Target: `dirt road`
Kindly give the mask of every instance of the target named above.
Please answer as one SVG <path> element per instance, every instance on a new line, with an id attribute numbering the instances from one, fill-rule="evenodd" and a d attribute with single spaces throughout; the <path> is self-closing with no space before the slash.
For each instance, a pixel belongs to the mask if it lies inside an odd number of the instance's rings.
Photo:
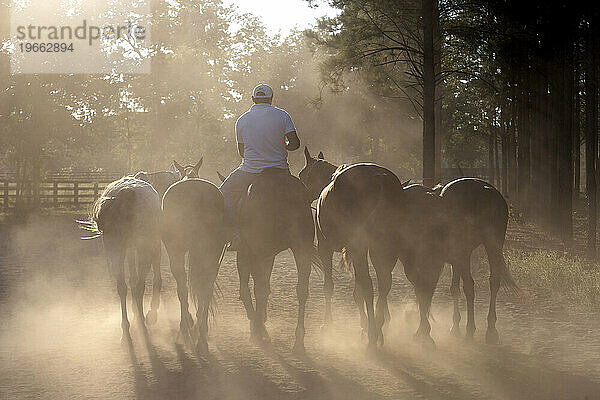
<path id="1" fill-rule="evenodd" d="M 477 332 L 473 343 L 450 336 L 451 313 L 448 270 L 444 273 L 435 296 L 432 311 L 432 334 L 438 346 L 436 351 L 422 350 L 412 338 L 419 322 L 412 290 L 398 263 L 390 296 L 392 320 L 386 332 L 386 345 L 377 356 L 367 359 L 352 298 L 353 277 L 338 272 L 334 300 L 334 328 L 328 335 L 320 333 L 323 303 L 322 278 L 313 273 L 307 315 L 306 357 L 298 357 L 291 353 L 296 315 L 295 268 L 289 253 L 283 253 L 275 260 L 268 326 L 273 344 L 261 348 L 249 343 L 249 328 L 237 291 L 238 283 L 233 256 L 226 256 L 218 279 L 223 294 L 217 301 L 217 314 L 210 332 L 210 358 L 199 359 L 186 347 L 176 343 L 179 314 L 174 282 L 163 255 L 164 290 L 158 324 L 150 328 L 148 340 L 134 330 L 133 345 L 120 345 L 119 301 L 108 273 L 100 242 L 82 242 L 70 217 L 52 217 L 16 227 L 1 226 L 0 230 L 0 399 L 42 398 L 47 399 L 80 398 L 124 399 L 129 398 L 286 399 L 600 399 L 600 320 L 528 289 L 518 299 L 501 292 L 498 309 L 498 326 L 502 344 L 488 347 L 484 341 L 488 297 L 487 264 L 475 261 Z"/>

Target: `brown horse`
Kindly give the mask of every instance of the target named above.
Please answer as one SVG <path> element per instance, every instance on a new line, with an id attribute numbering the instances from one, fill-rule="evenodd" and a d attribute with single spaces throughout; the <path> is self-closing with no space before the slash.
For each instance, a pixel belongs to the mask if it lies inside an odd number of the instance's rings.
<path id="1" fill-rule="evenodd" d="M 326 304 L 325 317 L 325 327 L 331 322 L 331 298 L 333 290 L 332 267 L 332 253 L 344 249 L 344 257 L 351 258 L 355 274 L 355 286 L 354 297 L 360 314 L 363 331 L 367 330 L 369 342 L 368 349 L 374 350 L 378 341 L 383 344 L 382 327 L 389 313 L 387 299 L 391 286 L 391 274 L 398 257 L 397 241 L 397 226 L 400 222 L 402 209 L 397 206 L 403 202 L 402 184 L 392 172 L 378 165 L 365 163 L 338 167 L 324 160 L 323 154 L 319 153 L 318 158 L 313 158 L 305 147 L 306 164 L 299 176 L 308 189 L 312 199 L 318 199 L 317 210 L 317 232 L 319 257 L 323 260 L 325 280 L 324 287 Z M 377 274 L 379 294 L 375 313 L 373 305 L 373 287 L 368 268 L 367 253 L 369 253 Z"/>
<path id="2" fill-rule="evenodd" d="M 487 343 L 493 344 L 499 341 L 498 332 L 495 326 L 496 320 L 496 297 L 501 284 L 511 291 L 518 289 L 505 263 L 502 252 L 508 220 L 508 207 L 502 195 L 490 184 L 477 178 L 459 178 L 442 187 L 437 187 L 435 191 L 443 200 L 445 212 L 443 216 L 447 225 L 448 234 L 446 247 L 447 253 L 445 260 L 452 265 L 452 282 L 450 290 L 454 301 L 453 332 L 458 334 L 461 316 L 459 310 L 460 282 L 462 278 L 464 291 L 467 302 L 467 337 L 472 338 L 475 332 L 474 309 L 474 282 L 471 274 L 470 257 L 474 249 L 481 245 L 485 247 L 490 267 L 490 300 L 486 338 Z M 406 188 L 422 191 L 431 190 L 420 185 L 412 185 Z"/>
<path id="3" fill-rule="evenodd" d="M 188 174 L 192 174 L 198 175 L 198 171 L 203 161 L 202 157 L 197 164 L 183 167 L 174 160 L 169 171 L 162 171 L 151 173 L 141 171 L 135 174 L 134 178 L 142 180 L 151 184 L 157 192 L 161 201 L 164 194 L 170 186 Z M 162 281 L 160 269 L 160 264 L 153 264 L 153 293 L 151 305 L 151 309 L 146 316 L 146 322 L 153 325 L 157 319 L 157 314 L 160 304 L 160 294 L 162 287 Z"/>
<path id="4" fill-rule="evenodd" d="M 157 193 L 149 183 L 130 177 L 124 177 L 108 185 L 94 204 L 92 212 L 88 221 L 79 221 L 83 228 L 96 234 L 92 237 L 102 237 L 104 245 L 111 267 L 111 273 L 115 280 L 121 303 L 123 340 L 130 339 L 126 303 L 127 287 L 125 280 L 124 263 L 126 253 L 129 248 L 130 283 L 135 305 L 134 312 L 137 320 L 142 326 L 144 322 L 143 309 L 143 298 L 145 286 L 145 279 L 151 266 L 160 266 L 160 201 Z M 134 263 L 137 257 L 138 264 Z"/>
<path id="5" fill-rule="evenodd" d="M 242 200 L 239 222 L 241 242 L 237 255 L 237 265 L 240 281 L 240 296 L 250 321 L 251 339 L 258 342 L 270 340 L 265 327 L 271 275 L 275 255 L 286 249 L 291 249 L 294 256 L 298 273 L 298 281 L 296 289 L 299 303 L 298 317 L 295 338 L 294 351 L 303 352 L 305 331 L 304 324 L 305 307 L 308 298 L 311 261 L 315 261 L 313 244 L 314 232 L 313 218 L 310 206 L 311 200 L 303 184 L 286 171 L 274 168 L 270 168 L 263 171 L 249 188 L 247 194 Z M 250 276 L 254 280 L 255 308 L 249 288 Z"/>
<path id="6" fill-rule="evenodd" d="M 197 336 L 196 351 L 204 355 L 208 352 L 207 336 L 208 332 L 208 319 L 214 287 L 226 241 L 226 234 L 224 218 L 224 203 L 222 195 L 218 188 L 209 181 L 198 179 L 198 171 L 202 160 L 194 166 L 183 167 L 174 161 L 174 165 L 178 168 L 183 179 L 169 187 L 163 198 L 162 238 L 168 253 L 171 270 L 177 282 L 177 291 L 181 308 L 180 333 L 186 340 Z M 187 278 L 185 271 L 185 254 L 189 252 L 189 279 L 191 292 L 197 309 L 195 328 L 193 318 L 189 312 Z"/>

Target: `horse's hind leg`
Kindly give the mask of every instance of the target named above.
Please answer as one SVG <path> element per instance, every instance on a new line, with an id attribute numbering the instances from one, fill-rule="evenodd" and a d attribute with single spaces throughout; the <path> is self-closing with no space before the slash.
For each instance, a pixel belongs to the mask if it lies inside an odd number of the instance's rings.
<path id="1" fill-rule="evenodd" d="M 217 245 L 212 248 L 206 248 L 199 250 L 190 250 L 190 270 L 192 291 L 196 299 L 197 309 L 196 313 L 198 338 L 196 345 L 196 351 L 200 354 L 208 354 L 208 320 L 213 294 L 214 283 L 218 274 L 219 268 L 219 259 L 223 245 Z"/>
<path id="2" fill-rule="evenodd" d="M 111 272 L 116 282 L 117 291 L 120 298 L 122 318 L 121 326 L 122 328 L 122 334 L 121 341 L 122 343 L 130 339 L 129 327 L 130 327 L 127 314 L 127 303 L 126 299 L 127 295 L 127 287 L 125 279 L 124 269 L 125 249 L 123 248 L 116 248 L 108 251 L 111 264 Z"/>
<path id="3" fill-rule="evenodd" d="M 265 325 L 267 318 L 268 299 L 270 294 L 270 281 L 274 260 L 274 256 L 260 259 L 257 259 L 253 275 L 256 310 L 254 322 L 254 339 L 267 342 L 270 341 Z"/>
<path id="4" fill-rule="evenodd" d="M 365 304 L 363 294 L 362 296 L 361 286 L 355 275 L 353 298 L 357 307 L 359 313 L 361 329 L 361 333 L 364 337 L 368 336 L 368 320 L 367 315 L 365 309 Z"/>
<path id="5" fill-rule="evenodd" d="M 241 249 L 237 252 L 236 261 L 240 284 L 239 295 L 240 293 L 240 298 L 245 308 L 250 323 L 251 335 L 254 335 L 254 327 L 253 322 L 255 319 L 256 312 L 252 300 L 251 293 L 249 287 L 249 283 L 252 259 L 247 251 Z"/>
<path id="6" fill-rule="evenodd" d="M 387 319 L 389 321 L 389 311 L 387 297 L 391 289 L 392 277 L 392 271 L 395 265 L 396 255 L 394 251 L 383 246 L 375 247 L 369 252 L 377 275 L 378 290 L 379 294 L 378 296 L 375 314 L 375 319 L 378 336 L 378 343 L 383 346 L 384 340 L 382 328 Z"/>
<path id="7" fill-rule="evenodd" d="M 497 344 L 499 341 L 499 336 L 495 325 L 497 320 L 496 311 L 496 305 L 497 295 L 500 287 L 501 273 L 506 267 L 502 252 L 502 245 L 494 244 L 485 244 L 490 266 L 490 276 L 489 280 L 490 288 L 490 302 L 488 316 L 487 318 L 488 324 L 486 332 L 486 343 L 491 344 Z"/>
<path id="8" fill-rule="evenodd" d="M 323 239 L 319 239 L 318 253 L 323 264 L 324 274 L 324 286 L 325 308 L 325 312 L 323 325 L 321 326 L 321 330 L 327 329 L 330 325 L 332 321 L 332 311 L 331 302 L 334 286 L 332 274 L 332 260 L 333 252 L 327 242 Z"/>
<path id="9" fill-rule="evenodd" d="M 309 294 L 309 281 L 311 270 L 311 266 L 310 262 L 312 249 L 292 249 L 294 256 L 298 273 L 298 279 L 296 289 L 299 304 L 297 324 L 295 332 L 295 343 L 293 349 L 296 352 L 304 352 L 304 346 L 305 328 L 304 324 L 305 320 L 305 312 L 306 304 Z"/>
<path id="10" fill-rule="evenodd" d="M 460 335 L 460 323 L 461 319 L 460 310 L 460 281 L 461 275 L 456 263 L 452 262 L 452 275 L 450 291 L 451 296 L 453 300 L 453 324 L 451 329 L 451 333 L 455 335 Z"/>
<path id="11" fill-rule="evenodd" d="M 151 267 L 153 259 L 153 254 L 152 249 L 149 249 L 145 246 L 138 246 L 137 253 L 138 251 L 138 264 L 135 277 L 135 282 L 132 286 L 133 295 L 136 307 L 136 314 L 137 320 L 143 327 L 144 323 L 143 301 L 145 289 L 145 281 Z"/>
<path id="12" fill-rule="evenodd" d="M 463 290 L 465 294 L 467 306 L 467 315 L 466 334 L 468 339 L 472 339 L 476 330 L 474 312 L 474 300 L 475 296 L 474 289 L 474 281 L 471 274 L 470 263 L 470 254 L 464 254 L 458 258 L 456 263 L 458 272 L 459 270 L 460 272 L 463 283 Z"/>
<path id="13" fill-rule="evenodd" d="M 152 325 L 156 323 L 157 319 L 157 314 L 160 304 L 160 295 L 162 288 L 162 281 L 160 265 L 161 257 L 160 246 L 160 242 L 158 249 L 154 252 L 154 256 L 152 261 L 153 281 L 153 290 L 151 304 L 150 309 L 146 316 L 146 322 L 148 325 Z"/>
<path id="14" fill-rule="evenodd" d="M 189 338 L 189 335 L 193 326 L 193 318 L 189 312 L 188 293 L 187 278 L 185 268 L 185 250 L 176 246 L 168 246 L 167 250 L 170 262 L 170 268 L 177 284 L 177 292 L 180 304 L 180 313 L 181 317 L 180 324 L 180 335 L 183 335 L 184 339 Z"/>
<path id="15" fill-rule="evenodd" d="M 363 298 L 367 316 L 368 338 L 368 351 L 373 351 L 376 349 L 377 335 L 377 331 L 374 317 L 373 296 L 373 290 L 372 281 L 369 272 L 367 257 L 367 248 L 359 248 L 357 249 L 352 249 L 351 252 L 353 259 L 356 283 L 360 289 L 360 294 Z"/>
<path id="16" fill-rule="evenodd" d="M 443 263 L 441 260 L 419 257 L 421 260 L 414 264 L 405 264 L 405 271 L 408 278 L 414 285 L 415 292 L 419 306 L 420 318 L 420 324 L 416 336 L 425 344 L 431 346 L 436 346 L 430 335 L 431 327 L 428 319 L 433 295 L 437 284 Z"/>

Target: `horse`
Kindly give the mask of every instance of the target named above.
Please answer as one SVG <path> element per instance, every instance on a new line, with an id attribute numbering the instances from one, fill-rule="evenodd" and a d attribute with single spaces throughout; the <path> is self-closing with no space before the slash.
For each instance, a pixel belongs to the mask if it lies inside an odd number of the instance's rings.
<path id="1" fill-rule="evenodd" d="M 133 177 L 147 182 L 151 184 L 155 189 L 159 195 L 161 199 L 164 194 L 169 186 L 181 179 L 180 173 L 173 164 L 172 164 L 169 170 L 150 173 L 143 171 L 138 172 Z"/>
<path id="2" fill-rule="evenodd" d="M 332 255 L 334 251 L 342 251 L 344 260 L 350 258 L 354 267 L 355 277 L 354 298 L 360 314 L 363 333 L 367 330 L 369 351 L 376 349 L 377 343 L 383 344 L 382 326 L 389 317 L 387 297 L 391 288 L 391 274 L 398 257 L 396 227 L 401 218 L 401 210 L 397 206 L 403 202 L 403 189 L 402 184 L 395 174 L 389 170 L 376 164 L 364 163 L 347 166 L 337 166 L 324 160 L 322 152 L 314 159 L 305 146 L 305 165 L 299 175 L 300 179 L 306 186 L 312 199 L 317 199 L 316 223 L 319 256 L 324 266 L 325 317 L 324 328 L 331 323 L 331 299 L 333 291 L 332 266 Z M 373 287 L 368 268 L 367 253 L 369 253 L 377 274 L 379 293 L 375 312 L 373 305 Z"/>
<path id="3" fill-rule="evenodd" d="M 198 175 L 198 171 L 203 162 L 203 157 L 194 165 L 188 165 L 184 167 L 179 164 L 174 160 L 169 170 L 150 173 L 142 171 L 135 174 L 134 178 L 142 180 L 151 184 L 157 192 L 161 203 L 165 192 L 170 186 L 184 177 L 187 171 L 191 174 Z M 157 317 L 157 312 L 160 305 L 160 292 L 162 288 L 162 281 L 159 264 L 153 266 L 153 292 L 151 310 L 146 317 L 146 323 L 151 324 L 156 323 Z"/>
<path id="4" fill-rule="evenodd" d="M 474 316 L 474 282 L 471 274 L 470 257 L 473 251 L 482 244 L 485 248 L 490 268 L 489 284 L 490 288 L 490 301 L 487 319 L 488 324 L 485 337 L 486 343 L 495 344 L 499 342 L 499 336 L 496 327 L 496 298 L 501 284 L 509 290 L 517 291 L 518 287 L 511 276 L 502 253 L 508 221 L 508 206 L 502 194 L 490 184 L 478 178 L 461 178 L 452 181 L 444 186 L 439 185 L 432 191 L 443 200 L 445 211 L 443 217 L 448 228 L 446 261 L 452 265 L 452 281 L 450 289 L 454 304 L 452 332 L 459 335 L 459 324 L 461 319 L 459 307 L 460 285 L 461 278 L 467 303 L 467 321 L 466 330 L 467 338 L 472 339 L 476 330 Z M 413 185 L 406 187 L 422 191 L 432 190 L 421 185 Z"/>
<path id="5" fill-rule="evenodd" d="M 203 163 L 203 157 L 194 165 L 189 165 L 183 166 L 173 160 L 169 170 L 150 173 L 143 171 L 138 172 L 134 176 L 134 178 L 149 182 L 155 189 L 161 199 L 168 188 L 173 184 L 181 179 L 185 176 L 193 176 L 198 177 L 198 172 Z"/>
<path id="6" fill-rule="evenodd" d="M 299 303 L 298 316 L 293 350 L 300 353 L 304 351 L 305 328 L 304 324 L 305 308 L 309 293 L 309 279 L 312 265 L 322 268 L 314 249 L 314 226 L 311 207 L 311 200 L 304 185 L 287 171 L 275 168 L 267 168 L 257 178 L 241 201 L 239 224 L 241 240 L 240 247 L 237 253 L 237 265 L 240 282 L 240 296 L 250 322 L 251 340 L 256 343 L 269 342 L 270 338 L 266 329 L 268 299 L 270 292 L 270 280 L 275 256 L 283 250 L 291 249 L 295 260 L 298 276 L 296 290 Z M 249 288 L 249 280 L 252 276 L 254 283 L 255 305 Z"/>
<path id="7" fill-rule="evenodd" d="M 183 178 L 168 188 L 163 197 L 162 204 L 162 238 L 168 253 L 171 270 L 177 283 L 177 291 L 181 309 L 180 333 L 185 339 L 196 338 L 195 349 L 199 354 L 208 354 L 208 318 L 210 310 L 214 285 L 225 249 L 226 235 L 223 197 L 217 186 L 206 180 L 197 178 L 201 161 L 195 165 L 183 167 L 174 160 L 174 164 Z M 185 271 L 185 254 L 189 253 L 189 275 L 190 289 L 196 308 L 196 326 L 189 311 L 187 279 Z"/>
<path id="8" fill-rule="evenodd" d="M 122 317 L 122 342 L 131 339 L 129 331 L 130 324 L 128 319 L 126 302 L 127 286 L 125 281 L 124 264 L 125 255 L 128 249 L 133 250 L 129 253 L 130 283 L 135 306 L 134 311 L 136 319 L 142 326 L 144 325 L 143 306 L 143 298 L 145 286 L 145 279 L 151 267 L 160 265 L 160 201 L 156 190 L 147 182 L 128 176 L 115 181 L 107 186 L 94 204 L 88 221 L 78 221 L 83 228 L 94 233 L 90 238 L 102 237 L 103 242 L 110 264 L 111 275 L 116 281 L 117 291 L 120 297 Z M 137 257 L 138 264 L 134 263 Z"/>

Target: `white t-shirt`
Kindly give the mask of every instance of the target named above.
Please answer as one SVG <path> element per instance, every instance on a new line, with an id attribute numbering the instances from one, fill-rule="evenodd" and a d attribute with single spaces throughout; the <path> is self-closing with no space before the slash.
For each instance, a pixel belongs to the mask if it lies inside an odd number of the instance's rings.
<path id="1" fill-rule="evenodd" d="M 235 128 L 237 143 L 244 143 L 244 157 L 241 166 L 242 171 L 253 173 L 260 173 L 266 168 L 272 167 L 285 169 L 289 168 L 287 160 L 288 153 L 285 147 L 285 135 L 296 130 L 290 116 L 285 110 L 274 107 L 266 103 L 256 103 L 250 109 L 238 118 Z"/>

